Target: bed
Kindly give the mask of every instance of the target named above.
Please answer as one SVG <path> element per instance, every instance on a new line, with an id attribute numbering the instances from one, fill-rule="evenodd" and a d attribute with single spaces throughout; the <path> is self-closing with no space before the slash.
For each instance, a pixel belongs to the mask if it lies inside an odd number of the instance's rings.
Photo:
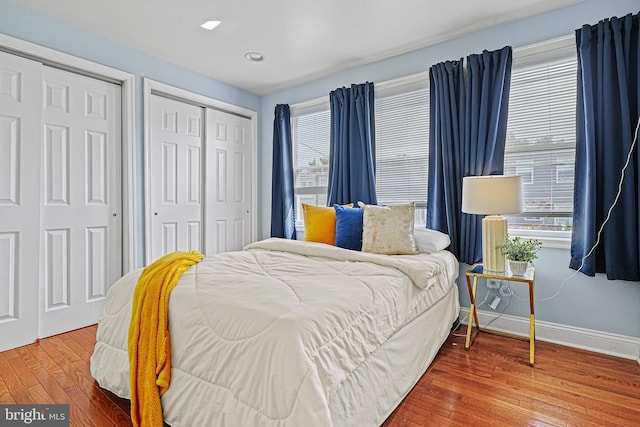
<path id="1" fill-rule="evenodd" d="M 457 285 L 458 261 L 447 251 L 394 256 L 360 252 L 319 243 L 272 238 L 248 245 L 244 250 L 208 256 L 183 274 L 171 295 L 169 309 L 172 367 L 171 385 L 161 399 L 165 422 L 173 427 L 193 426 L 374 426 L 382 423 L 421 377 L 446 339 L 459 310 Z M 141 269 L 124 276 L 110 288 L 97 333 L 97 341 L 91 360 L 91 373 L 100 386 L 124 398 L 129 398 L 129 373 L 127 353 L 127 333 L 131 316 L 132 296 Z"/>

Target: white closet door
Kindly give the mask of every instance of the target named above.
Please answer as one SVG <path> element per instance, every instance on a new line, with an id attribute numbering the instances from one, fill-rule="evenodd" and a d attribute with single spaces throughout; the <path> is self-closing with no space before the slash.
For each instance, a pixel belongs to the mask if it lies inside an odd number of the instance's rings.
<path id="1" fill-rule="evenodd" d="M 149 197 L 150 229 L 148 238 L 150 251 L 147 255 L 147 262 L 151 263 L 163 255 L 178 250 L 203 250 L 202 243 L 201 201 L 202 197 L 202 158 L 201 153 L 203 108 L 151 94 L 149 161 Z"/>
<path id="2" fill-rule="evenodd" d="M 41 293 L 42 300 L 39 325 L 39 336 L 44 337 L 96 323 L 101 313 L 107 289 L 121 274 L 121 174 L 120 167 L 121 139 L 120 86 L 45 66 L 43 70 L 42 97 L 42 127 L 43 167 L 41 220 L 42 224 Z"/>
<path id="3" fill-rule="evenodd" d="M 40 108 L 41 64 L 5 53 L 0 52 L 0 352 L 34 342 L 37 337 L 38 303 L 38 280 L 40 181 Z"/>
<path id="4" fill-rule="evenodd" d="M 206 195 L 205 218 L 206 230 L 205 249 L 207 254 L 212 254 L 229 251 L 240 250 L 253 239 L 252 193 L 253 173 L 253 137 L 251 119 L 209 108 L 206 111 Z"/>

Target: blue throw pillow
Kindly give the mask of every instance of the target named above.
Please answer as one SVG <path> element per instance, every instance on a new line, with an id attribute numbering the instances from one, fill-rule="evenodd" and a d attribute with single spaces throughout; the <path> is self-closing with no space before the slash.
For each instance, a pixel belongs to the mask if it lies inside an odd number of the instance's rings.
<path id="1" fill-rule="evenodd" d="M 336 232 L 335 245 L 339 247 L 360 251 L 362 247 L 363 219 L 363 209 L 359 208 L 350 208 L 338 205 L 333 205 L 336 212 Z"/>

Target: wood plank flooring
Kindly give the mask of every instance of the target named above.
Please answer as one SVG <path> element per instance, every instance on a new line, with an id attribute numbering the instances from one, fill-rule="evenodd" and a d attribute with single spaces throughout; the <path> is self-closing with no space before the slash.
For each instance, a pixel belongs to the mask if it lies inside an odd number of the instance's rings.
<path id="1" fill-rule="evenodd" d="M 481 333 L 469 351 L 464 351 L 464 337 L 451 335 L 429 369 L 411 392 L 385 423 L 385 427 L 451 426 L 465 425 L 500 426 L 640 426 L 640 366 L 636 361 L 621 359 L 543 342 L 536 342 L 536 367 L 528 367 L 528 342 Z M 0 403 L 70 403 L 71 426 L 130 426 L 129 402 L 101 389 L 90 376 L 89 361 L 95 342 L 96 325 L 42 340 L 35 344 L 0 353 Z"/>

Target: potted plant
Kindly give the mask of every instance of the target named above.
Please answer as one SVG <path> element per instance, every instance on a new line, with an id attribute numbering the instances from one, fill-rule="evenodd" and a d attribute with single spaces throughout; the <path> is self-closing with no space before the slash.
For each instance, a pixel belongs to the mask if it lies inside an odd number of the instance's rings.
<path id="1" fill-rule="evenodd" d="M 532 263 L 537 257 L 537 253 L 543 243 L 536 239 L 522 239 L 520 236 L 512 237 L 507 236 L 502 246 L 500 246 L 501 252 L 506 256 L 509 261 L 509 265 L 511 272 L 515 275 L 523 275 L 527 270 L 529 263 Z"/>

